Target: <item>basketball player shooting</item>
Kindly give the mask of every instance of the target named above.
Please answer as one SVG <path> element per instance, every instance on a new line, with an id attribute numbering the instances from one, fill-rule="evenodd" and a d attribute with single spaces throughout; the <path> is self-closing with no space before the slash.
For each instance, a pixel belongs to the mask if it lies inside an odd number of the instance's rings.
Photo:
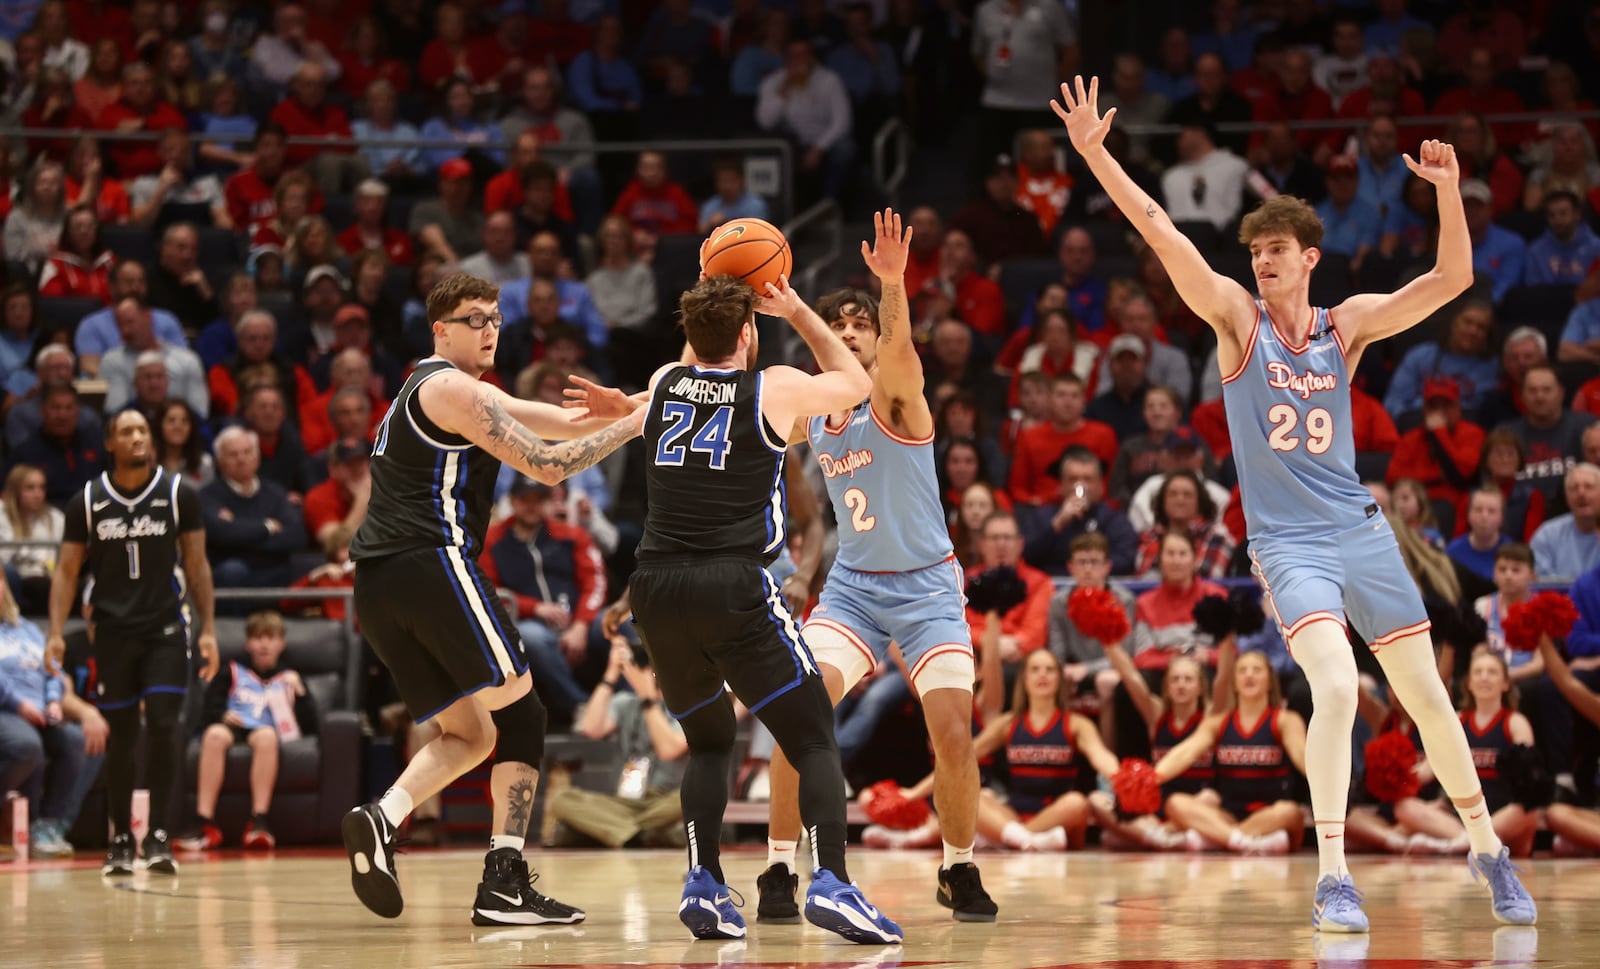
<path id="1" fill-rule="evenodd" d="M 1349 382 L 1366 347 L 1410 328 L 1463 292 L 1473 281 L 1472 252 L 1458 184 L 1459 170 L 1453 146 L 1431 139 L 1404 161 L 1413 173 L 1437 186 L 1440 231 L 1435 267 L 1392 294 L 1357 294 L 1331 310 L 1309 306 L 1309 279 L 1319 260 L 1323 226 L 1308 203 L 1285 195 L 1267 201 L 1243 220 L 1239 238 L 1249 248 L 1259 300 L 1233 280 L 1215 272 L 1159 206 L 1127 175 L 1103 145 L 1117 109 L 1102 117 L 1097 106 L 1098 80 L 1078 77 L 1051 104 L 1076 149 L 1119 208 L 1159 257 L 1185 303 L 1215 330 L 1228 422 L 1244 504 L 1253 568 L 1293 656 L 1306 673 L 1315 704 L 1307 732 L 1307 769 L 1321 863 L 1312 913 L 1313 929 L 1360 934 L 1370 926 L 1344 860 L 1344 825 L 1351 768 L 1351 734 L 1358 696 L 1357 670 L 1344 624 L 1347 618 L 1366 639 L 1420 732 L 1430 764 L 1469 831 L 1471 875 L 1490 890 L 1495 918 L 1507 924 L 1534 924 L 1537 911 L 1493 829 L 1464 732 L 1438 674 L 1422 600 L 1399 554 L 1395 535 L 1355 473 Z"/>

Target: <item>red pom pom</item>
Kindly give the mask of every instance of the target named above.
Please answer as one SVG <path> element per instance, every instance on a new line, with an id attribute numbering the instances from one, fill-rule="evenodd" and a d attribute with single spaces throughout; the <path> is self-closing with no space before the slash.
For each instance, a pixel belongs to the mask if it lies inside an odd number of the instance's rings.
<path id="1" fill-rule="evenodd" d="M 1127 614 L 1123 606 L 1109 590 L 1088 588 L 1080 586 L 1073 589 L 1067 601 L 1067 613 L 1069 618 L 1084 635 L 1107 644 L 1116 643 L 1126 638 L 1130 630 Z"/>
<path id="2" fill-rule="evenodd" d="M 862 806 L 871 822 L 896 830 L 911 830 L 919 827 L 928 820 L 931 813 L 925 801 L 908 799 L 902 793 L 900 786 L 893 780 L 884 780 L 873 785 L 862 794 Z"/>
<path id="3" fill-rule="evenodd" d="M 1537 594 L 1529 605 L 1536 616 L 1540 631 L 1554 640 L 1562 640 L 1568 636 L 1579 617 L 1578 609 L 1568 596 L 1554 591 L 1545 591 Z"/>
<path id="4" fill-rule="evenodd" d="M 1420 783 L 1413 770 L 1417 756 L 1415 748 L 1408 736 L 1396 731 L 1387 731 L 1368 743 L 1365 748 L 1365 782 L 1368 791 L 1382 803 L 1393 803 L 1407 797 L 1415 796 L 1420 788 Z"/>
<path id="5" fill-rule="evenodd" d="M 1524 602 L 1513 604 L 1506 611 L 1501 620 L 1501 627 L 1508 646 L 1514 651 L 1523 652 L 1532 652 L 1537 650 L 1542 631 L 1541 616 L 1537 597 Z"/>
<path id="6" fill-rule="evenodd" d="M 1112 788 L 1120 811 L 1131 817 L 1155 814 L 1161 808 L 1162 798 L 1159 781 L 1150 762 L 1137 758 L 1124 758 L 1112 782 Z"/>

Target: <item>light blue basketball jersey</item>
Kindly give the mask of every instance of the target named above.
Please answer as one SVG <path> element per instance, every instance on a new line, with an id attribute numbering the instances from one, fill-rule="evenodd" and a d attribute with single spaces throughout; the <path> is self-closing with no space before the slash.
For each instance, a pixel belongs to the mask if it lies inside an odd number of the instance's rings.
<path id="1" fill-rule="evenodd" d="M 1349 374 L 1342 340 L 1334 330 L 1327 310 L 1318 308 L 1305 346 L 1293 347 L 1259 300 L 1257 314 L 1244 348 L 1244 360 L 1233 374 L 1223 374 L 1224 403 L 1250 540 L 1268 540 L 1345 531 L 1367 520 L 1367 509 L 1374 501 L 1355 470 Z"/>
<path id="2" fill-rule="evenodd" d="M 813 416 L 807 425 L 808 438 L 820 464 L 838 523 L 839 546 L 836 564 L 860 572 L 906 572 L 925 568 L 946 560 L 954 553 L 939 495 L 933 452 L 933 436 L 917 441 L 897 436 L 872 411 L 870 400 L 855 406 L 841 428 L 829 428 L 827 416 Z"/>

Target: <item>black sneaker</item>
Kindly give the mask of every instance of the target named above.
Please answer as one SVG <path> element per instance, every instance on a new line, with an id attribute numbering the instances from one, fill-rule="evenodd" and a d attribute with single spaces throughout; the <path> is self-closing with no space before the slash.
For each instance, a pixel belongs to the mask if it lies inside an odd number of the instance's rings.
<path id="1" fill-rule="evenodd" d="M 164 829 L 154 829 L 145 836 L 142 843 L 142 866 L 148 871 L 160 874 L 177 875 L 178 865 L 173 858 L 169 836 Z"/>
<path id="2" fill-rule="evenodd" d="M 516 925 L 576 924 L 586 919 L 586 913 L 536 892 L 533 887 L 539 876 L 532 872 L 518 849 L 508 847 L 491 850 L 486 856 L 483 879 L 478 888 L 472 916 L 472 923 L 479 926 Z"/>
<path id="3" fill-rule="evenodd" d="M 132 834 L 125 832 L 115 836 L 111 842 L 102 870 L 103 875 L 119 877 L 130 876 L 134 873 L 136 858 L 136 847 Z"/>
<path id="4" fill-rule="evenodd" d="M 952 909 L 954 920 L 968 922 L 996 922 L 998 907 L 983 887 L 978 867 L 971 863 L 961 863 L 939 871 L 936 901 L 942 906 Z"/>
<path id="5" fill-rule="evenodd" d="M 342 838 L 350 859 L 353 889 L 367 909 L 384 918 L 396 918 L 402 913 L 403 902 L 394 865 L 395 831 L 376 804 L 366 804 L 348 811 L 341 823 Z"/>
<path id="6" fill-rule="evenodd" d="M 772 924 L 800 924 L 802 920 L 796 900 L 798 884 L 798 875 L 790 871 L 787 865 L 776 863 L 767 868 L 757 879 L 758 897 L 757 922 Z"/>

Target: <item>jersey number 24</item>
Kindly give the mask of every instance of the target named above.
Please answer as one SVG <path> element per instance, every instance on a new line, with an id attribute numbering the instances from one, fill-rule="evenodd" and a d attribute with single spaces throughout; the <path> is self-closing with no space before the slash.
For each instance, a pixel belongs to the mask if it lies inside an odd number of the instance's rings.
<path id="1" fill-rule="evenodd" d="M 694 433 L 686 446 L 677 442 L 693 429 L 696 413 L 695 405 L 680 401 L 668 401 L 663 404 L 662 419 L 667 426 L 658 442 L 655 464 L 659 466 L 683 466 L 690 451 L 707 455 L 709 467 L 713 470 L 724 471 L 731 444 L 730 436 L 733 407 L 728 405 L 719 406 L 701 428 Z"/>

